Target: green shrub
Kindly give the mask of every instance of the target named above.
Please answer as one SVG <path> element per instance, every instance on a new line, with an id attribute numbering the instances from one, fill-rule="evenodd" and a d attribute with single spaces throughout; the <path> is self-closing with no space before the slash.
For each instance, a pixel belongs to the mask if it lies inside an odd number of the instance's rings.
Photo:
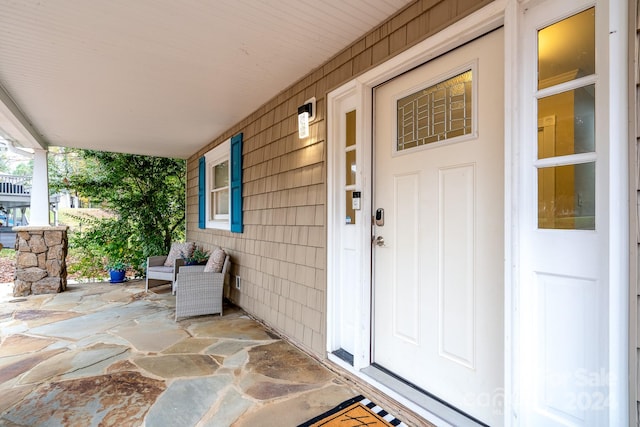
<path id="1" fill-rule="evenodd" d="M 185 240 L 185 176 L 186 166 L 184 160 L 82 150 L 76 152 L 81 161 L 71 174 L 58 181 L 61 188 L 72 189 L 80 196 L 98 203 L 106 209 L 110 215 L 106 217 L 88 217 L 72 216 L 77 225 L 70 235 L 70 251 L 75 255 L 74 262 L 79 265 L 69 266 L 69 271 L 76 271 L 80 274 L 95 274 L 98 269 L 104 275 L 104 266 L 111 262 L 120 262 L 131 266 L 137 277 L 145 274 L 147 256 L 167 254 L 172 242 Z"/>

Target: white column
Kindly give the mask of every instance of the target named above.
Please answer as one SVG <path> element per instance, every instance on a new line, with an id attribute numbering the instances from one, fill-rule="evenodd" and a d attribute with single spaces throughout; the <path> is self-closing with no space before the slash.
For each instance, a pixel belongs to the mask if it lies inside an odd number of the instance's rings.
<path id="1" fill-rule="evenodd" d="M 47 150 L 35 149 L 34 156 L 34 161 L 32 185 L 31 193 L 29 226 L 46 226 L 50 225 L 49 220 L 49 196 L 48 179 Z"/>

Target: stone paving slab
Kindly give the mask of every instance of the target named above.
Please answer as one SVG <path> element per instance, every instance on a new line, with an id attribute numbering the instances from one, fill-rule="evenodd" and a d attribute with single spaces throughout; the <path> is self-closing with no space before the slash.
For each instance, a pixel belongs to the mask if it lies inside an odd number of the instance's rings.
<path id="1" fill-rule="evenodd" d="M 77 292 L 73 292 L 74 287 L 68 286 L 67 291 L 56 295 L 56 297 L 45 300 L 41 306 L 43 309 L 56 310 L 68 310 L 76 307 L 80 303 L 83 298 L 86 298 L 86 294 Z M 29 299 L 33 298 L 35 296 L 30 296 Z M 41 298 L 43 296 L 36 296 Z"/>
<path id="2" fill-rule="evenodd" d="M 334 375 L 311 358 L 283 341 L 236 307 L 225 306 L 225 316 L 200 316 L 173 321 L 175 300 L 167 286 L 145 293 L 143 281 L 132 281 L 119 286 L 102 283 L 73 284 L 62 294 L 31 296 L 19 301 L 6 294 L 12 288 L 0 286 L 0 313 L 9 313 L 0 322 L 0 425 L 5 426 L 158 426 L 279 426 L 294 426 L 327 410 L 336 404 L 360 393 Z"/>
<path id="3" fill-rule="evenodd" d="M 29 372 L 33 368 L 53 357 L 59 353 L 63 352 L 65 350 L 60 349 L 58 350 L 54 350 L 44 351 L 23 356 L 14 356 L 9 363 L 0 368 L 0 384 Z"/>
<path id="4" fill-rule="evenodd" d="M 191 379 L 183 379 L 173 382 L 152 408 L 147 416 L 145 424 L 149 427 L 167 425 L 167 420 L 171 420 L 171 424 L 177 426 L 195 426 L 216 402 L 222 390 L 232 383 L 233 377 L 229 375 Z"/>
<path id="5" fill-rule="evenodd" d="M 80 314 L 68 311 L 59 311 L 36 309 L 38 310 L 25 310 L 16 312 L 13 316 L 14 320 L 23 322 L 30 328 L 32 328 L 57 322 L 63 320 L 71 319 L 79 316 Z"/>
<path id="6" fill-rule="evenodd" d="M 32 386 L 14 386 L 7 389 L 2 390 L 2 396 L 0 399 L 0 413 L 5 412 L 25 398 L 32 390 Z"/>
<path id="7" fill-rule="evenodd" d="M 164 350 L 162 353 L 166 354 L 183 353 L 199 353 L 213 344 L 219 340 L 212 338 L 195 338 L 189 337 L 181 341 Z"/>
<path id="8" fill-rule="evenodd" d="M 0 325 L 2 326 L 0 330 L 0 336 L 7 337 L 5 336 L 10 336 L 23 333 L 29 330 L 28 326 L 22 322 L 18 322 L 11 320 L 13 321 Z"/>
<path id="9" fill-rule="evenodd" d="M 125 346 L 130 346 L 131 344 L 129 341 L 116 335 L 113 335 L 108 332 L 104 332 L 90 336 L 75 342 L 76 343 L 67 345 L 72 348 L 77 348 L 90 347 L 94 344 L 102 343 L 103 344 L 111 344 Z"/>
<path id="10" fill-rule="evenodd" d="M 174 324 L 168 324 L 158 323 L 154 325 L 148 323 L 132 322 L 109 330 L 111 334 L 120 337 L 129 342 L 137 351 L 144 352 L 160 352 L 168 348 L 190 336 L 186 332 L 178 327 Z"/>
<path id="11" fill-rule="evenodd" d="M 253 348 L 249 350 L 249 358 L 248 369 L 266 376 L 277 379 L 297 382 L 298 383 L 322 383 L 330 380 L 332 374 L 325 368 L 320 365 L 310 357 L 296 349 L 284 341 L 278 341 L 273 343 Z"/>
<path id="12" fill-rule="evenodd" d="M 109 345 L 96 345 L 89 348 L 83 348 L 67 351 L 63 353 L 55 355 L 40 363 L 23 376 L 19 383 L 22 384 L 37 384 L 56 377 L 61 377 L 64 379 L 82 376 L 90 376 L 101 375 L 106 367 L 110 365 L 121 357 L 125 357 L 129 350 L 129 347 Z"/>
<path id="13" fill-rule="evenodd" d="M 0 358 L 13 355 L 25 354 L 44 349 L 56 341 L 52 339 L 47 339 L 18 334 L 7 337 L 0 345 Z"/>
<path id="14" fill-rule="evenodd" d="M 225 357 L 221 360 L 222 365 L 226 368 L 231 369 L 236 369 L 245 366 L 249 358 L 247 350 L 243 350 L 232 355 L 233 356 Z"/>
<path id="15" fill-rule="evenodd" d="M 124 302 L 109 302 L 102 300 L 98 295 L 89 299 L 84 299 L 78 304 L 70 308 L 76 312 L 83 313 L 87 313 L 95 311 L 103 311 L 108 308 L 113 307 L 121 306 L 125 304 Z"/>
<path id="16" fill-rule="evenodd" d="M 206 376 L 213 375 L 220 365 L 211 357 L 207 355 L 195 354 L 178 354 L 174 355 L 150 356 L 132 359 L 134 364 L 158 377 L 167 378 Z"/>
<path id="17" fill-rule="evenodd" d="M 257 340 L 270 340 L 275 339 L 264 328 L 248 317 L 243 316 L 239 317 L 226 317 L 224 316 L 217 321 L 207 321 L 201 318 L 189 325 L 187 329 L 193 336 L 200 337 L 212 337 L 254 341 Z"/>
<path id="18" fill-rule="evenodd" d="M 113 426 L 140 425 L 149 408 L 164 389 L 164 382 L 144 377 L 138 373 L 123 372 L 118 373 L 66 381 L 48 383 L 34 390 L 9 411 L 3 415 L 1 419 L 25 426 L 89 426 L 108 425 Z"/>
<path id="19" fill-rule="evenodd" d="M 204 416 L 201 425 L 204 427 L 209 427 L 230 426 L 253 405 L 252 401 L 247 399 L 244 395 L 240 393 L 234 388 L 229 388 L 222 398 L 219 398 L 217 402 L 210 409 L 209 413 Z"/>
<path id="20" fill-rule="evenodd" d="M 227 340 L 215 344 L 207 348 L 205 351 L 206 354 L 213 354 L 223 356 L 230 356 L 235 354 L 242 350 L 249 348 L 253 345 L 258 345 L 263 344 L 260 342 Z"/>
<path id="21" fill-rule="evenodd" d="M 31 333 L 44 336 L 53 337 L 75 339 L 82 339 L 105 331 L 139 317 L 158 311 L 160 309 L 144 301 L 135 301 L 130 304 L 122 306 L 111 307 L 107 310 L 98 311 L 70 319 L 60 321 L 31 329 Z"/>

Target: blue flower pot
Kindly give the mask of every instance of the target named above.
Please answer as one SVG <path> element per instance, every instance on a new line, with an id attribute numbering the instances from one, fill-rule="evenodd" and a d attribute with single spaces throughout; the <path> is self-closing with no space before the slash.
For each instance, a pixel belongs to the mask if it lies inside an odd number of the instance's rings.
<path id="1" fill-rule="evenodd" d="M 125 271 L 115 270 L 110 270 L 110 283 L 121 283 L 125 281 Z"/>

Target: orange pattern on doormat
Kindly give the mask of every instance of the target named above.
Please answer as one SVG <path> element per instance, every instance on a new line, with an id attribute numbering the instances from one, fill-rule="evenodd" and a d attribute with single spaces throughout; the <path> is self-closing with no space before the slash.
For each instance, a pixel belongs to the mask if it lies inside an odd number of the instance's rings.
<path id="1" fill-rule="evenodd" d="M 374 413 L 368 408 L 359 403 L 355 403 L 341 411 L 315 423 L 310 425 L 310 427 L 346 427 L 371 426 L 376 427 L 380 426 L 389 427 L 394 427 Z"/>
<path id="2" fill-rule="evenodd" d="M 343 402 L 332 409 L 298 426 L 299 427 L 359 427 L 363 426 L 382 427 L 407 427 L 404 423 L 397 419 L 368 399 L 361 395 Z"/>

